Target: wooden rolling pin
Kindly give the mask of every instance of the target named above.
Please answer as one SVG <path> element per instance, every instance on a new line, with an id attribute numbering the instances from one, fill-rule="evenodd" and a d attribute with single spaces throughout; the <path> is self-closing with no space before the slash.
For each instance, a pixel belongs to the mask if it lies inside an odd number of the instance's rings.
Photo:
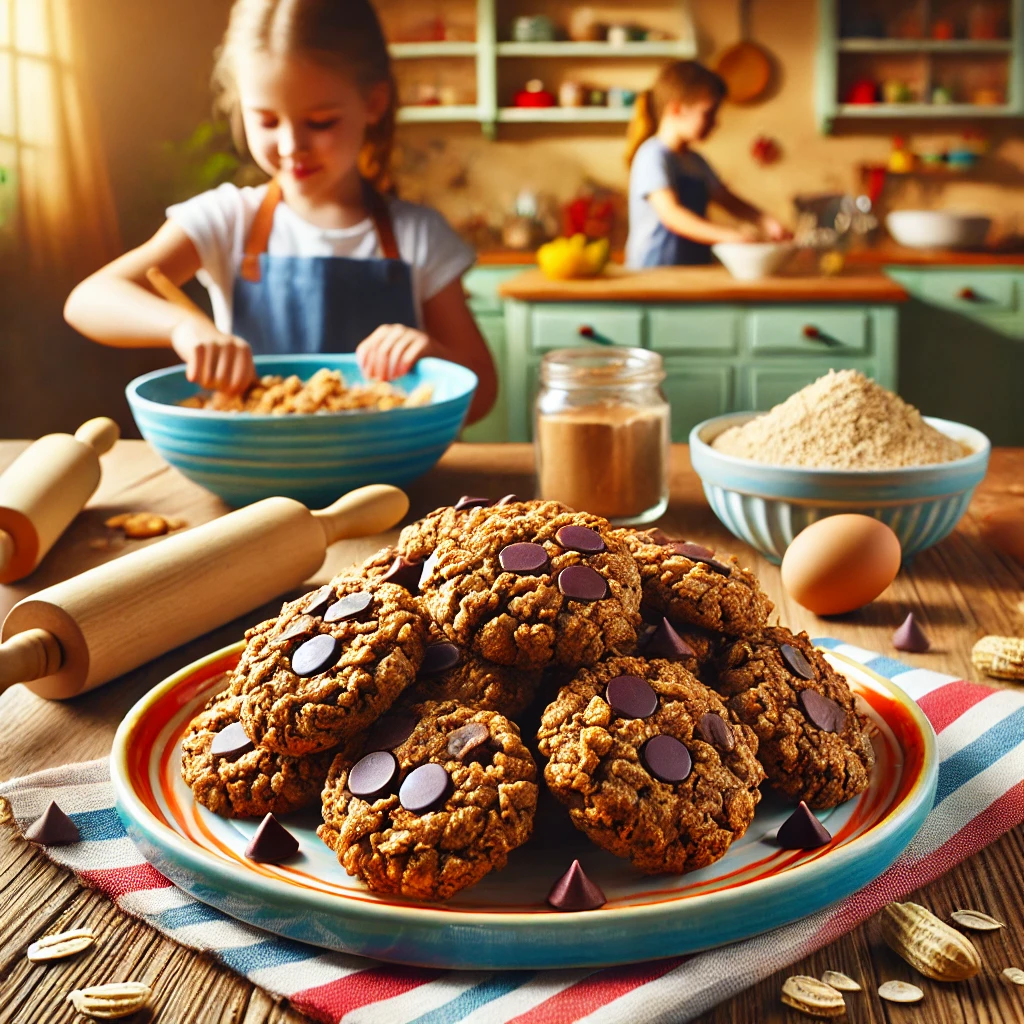
<path id="1" fill-rule="evenodd" d="M 109 562 L 25 598 L 9 611 L 0 634 L 0 692 L 17 682 L 30 683 L 31 691 L 50 699 L 66 699 L 100 685 L 255 608 L 309 578 L 321 566 L 328 546 L 338 540 L 378 533 L 397 524 L 409 508 L 403 491 L 387 485 L 372 485 L 349 492 L 325 510 L 311 512 L 300 502 L 284 497 L 271 497 Z"/>
<path id="2" fill-rule="evenodd" d="M 99 457 L 110 449 L 119 437 L 119 426 L 110 418 L 101 417 L 88 420 L 73 434 L 56 433 L 41 437 L 27 448 L 0 477 L 0 584 L 12 583 L 31 573 L 93 494 L 101 477 Z"/>

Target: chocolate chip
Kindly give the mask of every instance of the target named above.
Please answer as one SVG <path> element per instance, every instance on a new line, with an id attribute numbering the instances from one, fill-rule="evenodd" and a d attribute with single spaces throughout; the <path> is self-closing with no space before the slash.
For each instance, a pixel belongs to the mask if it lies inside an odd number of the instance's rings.
<path id="1" fill-rule="evenodd" d="M 359 618 L 372 606 L 373 600 L 372 595 L 364 591 L 361 591 L 341 598 L 328 609 L 324 616 L 324 622 L 329 623 L 339 621 L 345 621 Z"/>
<path id="2" fill-rule="evenodd" d="M 600 534 L 596 531 L 585 527 L 574 525 L 568 525 L 560 528 L 555 535 L 556 542 L 564 548 L 587 554 L 595 554 L 605 550 L 605 544 Z"/>
<path id="3" fill-rule="evenodd" d="M 434 675 L 447 671 L 460 663 L 462 656 L 460 649 L 454 644 L 447 642 L 428 644 L 425 650 L 424 657 L 419 670 L 420 675 Z"/>
<path id="4" fill-rule="evenodd" d="M 412 733 L 418 723 L 419 719 L 416 715 L 404 712 L 394 712 L 385 715 L 376 721 L 371 727 L 367 736 L 365 749 L 369 751 L 382 750 L 393 750 L 402 744 Z"/>
<path id="5" fill-rule="evenodd" d="M 354 764 L 348 773 L 347 786 L 353 796 L 368 801 L 372 801 L 390 790 L 399 772 L 398 761 L 389 750 L 377 750 L 367 754 Z"/>
<path id="6" fill-rule="evenodd" d="M 245 856 L 249 859 L 257 862 L 277 864 L 296 854 L 299 849 L 299 843 L 296 837 L 281 825 L 272 813 L 267 813 L 245 850 Z"/>
<path id="7" fill-rule="evenodd" d="M 664 782 L 672 784 L 682 782 L 689 776 L 692 766 L 691 758 L 688 750 L 680 741 L 670 735 L 657 735 L 648 740 L 641 749 L 641 757 L 647 768 L 654 777 Z"/>
<path id="8" fill-rule="evenodd" d="M 448 754 L 453 758 L 461 760 L 470 752 L 486 742 L 489 737 L 489 730 L 483 723 L 475 722 L 470 722 L 452 732 L 449 736 L 447 746 Z"/>
<path id="9" fill-rule="evenodd" d="M 403 587 L 412 594 L 418 594 L 419 590 L 418 585 L 422 570 L 421 563 L 412 563 L 400 556 L 397 556 L 387 571 L 379 580 L 383 583 L 391 583 Z"/>
<path id="10" fill-rule="evenodd" d="M 892 639 L 893 646 L 898 650 L 916 653 L 923 653 L 928 651 L 930 647 L 930 642 L 916 621 L 912 612 L 910 612 L 900 627 L 894 633 Z"/>
<path id="11" fill-rule="evenodd" d="M 815 674 L 813 668 L 803 653 L 791 645 L 785 643 L 780 645 L 780 652 L 789 669 L 796 675 L 807 680 L 815 680 Z"/>
<path id="12" fill-rule="evenodd" d="M 536 574 L 547 568 L 549 561 L 547 553 L 542 545 L 531 543 L 514 543 L 501 548 L 498 557 L 499 563 L 504 571 L 522 574 Z"/>
<path id="13" fill-rule="evenodd" d="M 670 543 L 675 554 L 683 556 L 695 561 L 711 559 L 713 560 L 715 552 L 697 543 L 682 541 L 672 541 Z"/>
<path id="14" fill-rule="evenodd" d="M 436 552 L 432 552 L 422 564 L 420 575 L 418 581 L 418 589 L 422 592 L 432 573 L 438 561 L 438 557 Z"/>
<path id="15" fill-rule="evenodd" d="M 303 608 L 303 613 L 313 616 L 320 616 L 325 612 L 334 599 L 335 595 L 334 587 L 330 584 L 326 584 L 309 595 Z"/>
<path id="16" fill-rule="evenodd" d="M 659 528 L 653 528 L 643 532 L 639 536 L 648 542 L 660 546 L 668 546 L 678 542 L 672 539 Z"/>
<path id="17" fill-rule="evenodd" d="M 640 677 L 632 675 L 621 675 L 610 680 L 606 686 L 605 698 L 614 713 L 619 717 L 635 719 L 645 718 L 656 712 L 658 705 L 657 694 L 647 681 Z"/>
<path id="18" fill-rule="evenodd" d="M 218 757 L 231 761 L 235 760 L 254 749 L 254 743 L 246 734 L 242 726 L 238 721 L 230 724 L 216 734 L 211 743 L 209 750 L 211 756 Z"/>
<path id="19" fill-rule="evenodd" d="M 557 910 L 568 911 L 580 911 L 597 909 L 606 903 L 606 898 L 600 887 L 586 876 L 578 860 L 574 860 L 569 869 L 553 884 L 546 901 Z"/>
<path id="20" fill-rule="evenodd" d="M 422 814 L 435 808 L 443 802 L 447 795 L 450 785 L 450 779 L 446 770 L 441 764 L 427 763 L 416 768 L 402 782 L 399 792 L 399 799 L 402 807 L 414 814 Z"/>
<path id="21" fill-rule="evenodd" d="M 557 579 L 559 591 L 567 598 L 584 601 L 592 601 L 604 599 L 608 593 L 608 586 L 604 577 L 594 569 L 588 566 L 578 565 L 565 567 L 558 575 Z"/>
<path id="22" fill-rule="evenodd" d="M 316 622 L 310 615 L 303 614 L 289 625 L 280 633 L 270 639 L 273 645 L 280 645 L 302 636 L 308 636 L 316 630 Z"/>
<path id="23" fill-rule="evenodd" d="M 463 495 L 454 506 L 454 510 L 459 511 L 467 510 L 473 508 L 490 507 L 492 503 L 491 499 L 482 497 L 475 497 Z"/>
<path id="24" fill-rule="evenodd" d="M 512 493 L 504 496 L 495 503 L 496 506 L 503 506 L 518 502 L 521 500 L 516 494 Z"/>
<path id="25" fill-rule="evenodd" d="M 845 728 L 847 716 L 846 712 L 834 701 L 811 689 L 804 689 L 798 694 L 798 699 L 807 718 L 822 731 L 836 733 L 841 733 Z"/>
<path id="26" fill-rule="evenodd" d="M 80 835 L 78 828 L 56 802 L 51 801 L 45 811 L 24 831 L 24 839 L 45 846 L 56 846 L 69 845 L 79 841 Z"/>
<path id="27" fill-rule="evenodd" d="M 810 810 L 805 802 L 801 801 L 789 818 L 778 828 L 777 840 L 782 849 L 808 850 L 820 847 L 832 841 L 832 836 Z"/>
<path id="28" fill-rule="evenodd" d="M 696 653 L 690 645 L 679 636 L 667 618 L 663 616 L 654 633 L 647 642 L 644 649 L 644 657 L 660 657 L 672 660 L 680 660 L 696 657 Z"/>
<path id="29" fill-rule="evenodd" d="M 339 655 L 340 642 L 330 634 L 319 634 L 299 646 L 291 655 L 291 667 L 293 672 L 300 677 L 310 677 L 321 673 L 335 664 Z"/>
<path id="30" fill-rule="evenodd" d="M 728 564 L 719 561 L 711 557 L 692 557 L 692 560 L 700 564 L 706 565 L 715 572 L 724 576 L 730 576 L 733 568 Z"/>
<path id="31" fill-rule="evenodd" d="M 698 731 L 700 735 L 707 743 L 728 751 L 734 750 L 735 740 L 729 724 L 719 715 L 712 712 L 704 713 L 698 723 Z"/>

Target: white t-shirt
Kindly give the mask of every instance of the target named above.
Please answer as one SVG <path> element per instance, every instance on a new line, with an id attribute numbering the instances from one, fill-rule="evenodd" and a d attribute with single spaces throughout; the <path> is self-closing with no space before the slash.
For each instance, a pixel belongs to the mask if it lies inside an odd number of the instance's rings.
<path id="1" fill-rule="evenodd" d="M 210 293 L 215 322 L 220 330 L 231 333 L 233 288 L 249 230 L 268 186 L 242 187 L 224 184 L 167 209 L 166 216 L 183 228 L 197 250 L 202 264 L 197 277 Z M 461 240 L 440 213 L 431 208 L 391 198 L 388 204 L 400 257 L 410 266 L 418 325 L 423 326 L 422 305 L 463 273 L 475 262 L 475 252 Z M 269 256 L 335 256 L 362 259 L 382 257 L 373 221 L 369 217 L 352 227 L 337 229 L 322 229 L 302 219 L 282 201 L 276 207 L 267 249 Z"/>

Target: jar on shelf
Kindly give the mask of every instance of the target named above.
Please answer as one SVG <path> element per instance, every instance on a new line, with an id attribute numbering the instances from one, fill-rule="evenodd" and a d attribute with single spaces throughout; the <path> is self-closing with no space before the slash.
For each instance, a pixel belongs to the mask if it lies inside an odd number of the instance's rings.
<path id="1" fill-rule="evenodd" d="M 538 496 L 603 516 L 618 525 L 649 523 L 663 515 L 669 502 L 670 406 L 660 388 L 665 374 L 660 354 L 637 348 L 588 346 L 551 351 L 543 358 L 540 368 L 540 387 L 535 404 L 535 446 Z"/>

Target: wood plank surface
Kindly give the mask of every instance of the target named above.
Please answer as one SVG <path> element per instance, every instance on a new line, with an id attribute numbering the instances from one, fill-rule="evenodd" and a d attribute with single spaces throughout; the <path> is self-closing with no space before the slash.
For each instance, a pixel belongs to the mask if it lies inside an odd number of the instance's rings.
<path id="1" fill-rule="evenodd" d="M 18 838 L 8 823 L 0 833 L 0 1024 L 58 1024 L 81 1020 L 62 999 L 76 985 L 137 977 L 155 988 L 152 1024 L 298 1024 L 306 1019 L 208 958 L 184 949 L 126 915 Z M 708 507 L 683 445 L 673 450 L 672 501 L 660 525 L 667 531 L 735 552 L 758 573 L 786 625 L 818 635 L 830 635 L 892 655 L 891 632 L 912 608 L 934 644 L 926 655 L 898 654 L 904 661 L 971 678 L 970 647 L 984 633 L 1024 634 L 1024 568 L 985 545 L 978 529 L 981 516 L 997 508 L 1024 507 L 1024 450 L 995 450 L 988 476 L 954 536 L 914 559 L 879 600 L 854 614 L 823 620 L 790 602 L 781 589 L 778 570 L 726 533 Z M 953 986 L 922 979 L 882 944 L 876 917 L 814 955 L 752 987 L 700 1018 L 702 1024 L 775 1023 L 806 1020 L 779 1003 L 780 984 L 790 974 L 839 969 L 861 980 L 867 992 L 848 997 L 848 1021 L 879 1022 L 1010 1024 L 1024 1020 L 1024 989 L 1003 982 L 1002 967 L 1024 965 L 1024 834 L 1018 828 L 912 897 L 944 916 L 959 906 L 984 910 L 1008 924 L 1006 929 L 975 938 L 987 967 L 979 977 Z M 119 719 L 148 688 L 202 654 L 239 638 L 245 628 L 277 610 L 278 600 L 107 685 L 69 702 L 47 702 L 16 686 L 0 697 L 0 780 L 61 764 L 106 756 Z M 102 520 L 119 511 L 150 510 L 185 518 L 191 527 L 224 513 L 221 502 L 162 463 L 142 442 L 121 442 L 104 461 L 105 476 L 99 492 L 31 578 L 14 587 L 0 587 L 0 613 L 25 594 L 133 548 L 99 548 L 91 543 L 109 537 Z M 532 494 L 532 449 L 526 445 L 455 445 L 430 475 L 410 488 L 413 517 L 464 494 Z M 43 933 L 89 924 L 102 935 L 102 942 L 78 958 L 48 967 L 28 963 L 25 947 Z M 374 550 L 394 534 L 335 545 L 311 586 Z M 926 990 L 925 1002 L 909 1008 L 882 1003 L 874 993 L 879 982 L 894 978 L 912 981 Z M 24 442 L 0 442 L 0 471 L 24 448 Z"/>
<path id="2" fill-rule="evenodd" d="M 721 266 L 691 267 L 661 267 L 642 270 L 630 270 L 610 264 L 599 278 L 563 281 L 550 280 L 538 269 L 530 269 L 502 283 L 498 290 L 502 297 L 535 302 L 738 302 L 761 303 L 791 302 L 798 303 L 837 302 L 899 303 L 909 297 L 903 287 L 880 272 L 869 268 L 853 269 L 834 276 L 805 273 L 782 274 L 753 281 L 737 281 Z"/>

